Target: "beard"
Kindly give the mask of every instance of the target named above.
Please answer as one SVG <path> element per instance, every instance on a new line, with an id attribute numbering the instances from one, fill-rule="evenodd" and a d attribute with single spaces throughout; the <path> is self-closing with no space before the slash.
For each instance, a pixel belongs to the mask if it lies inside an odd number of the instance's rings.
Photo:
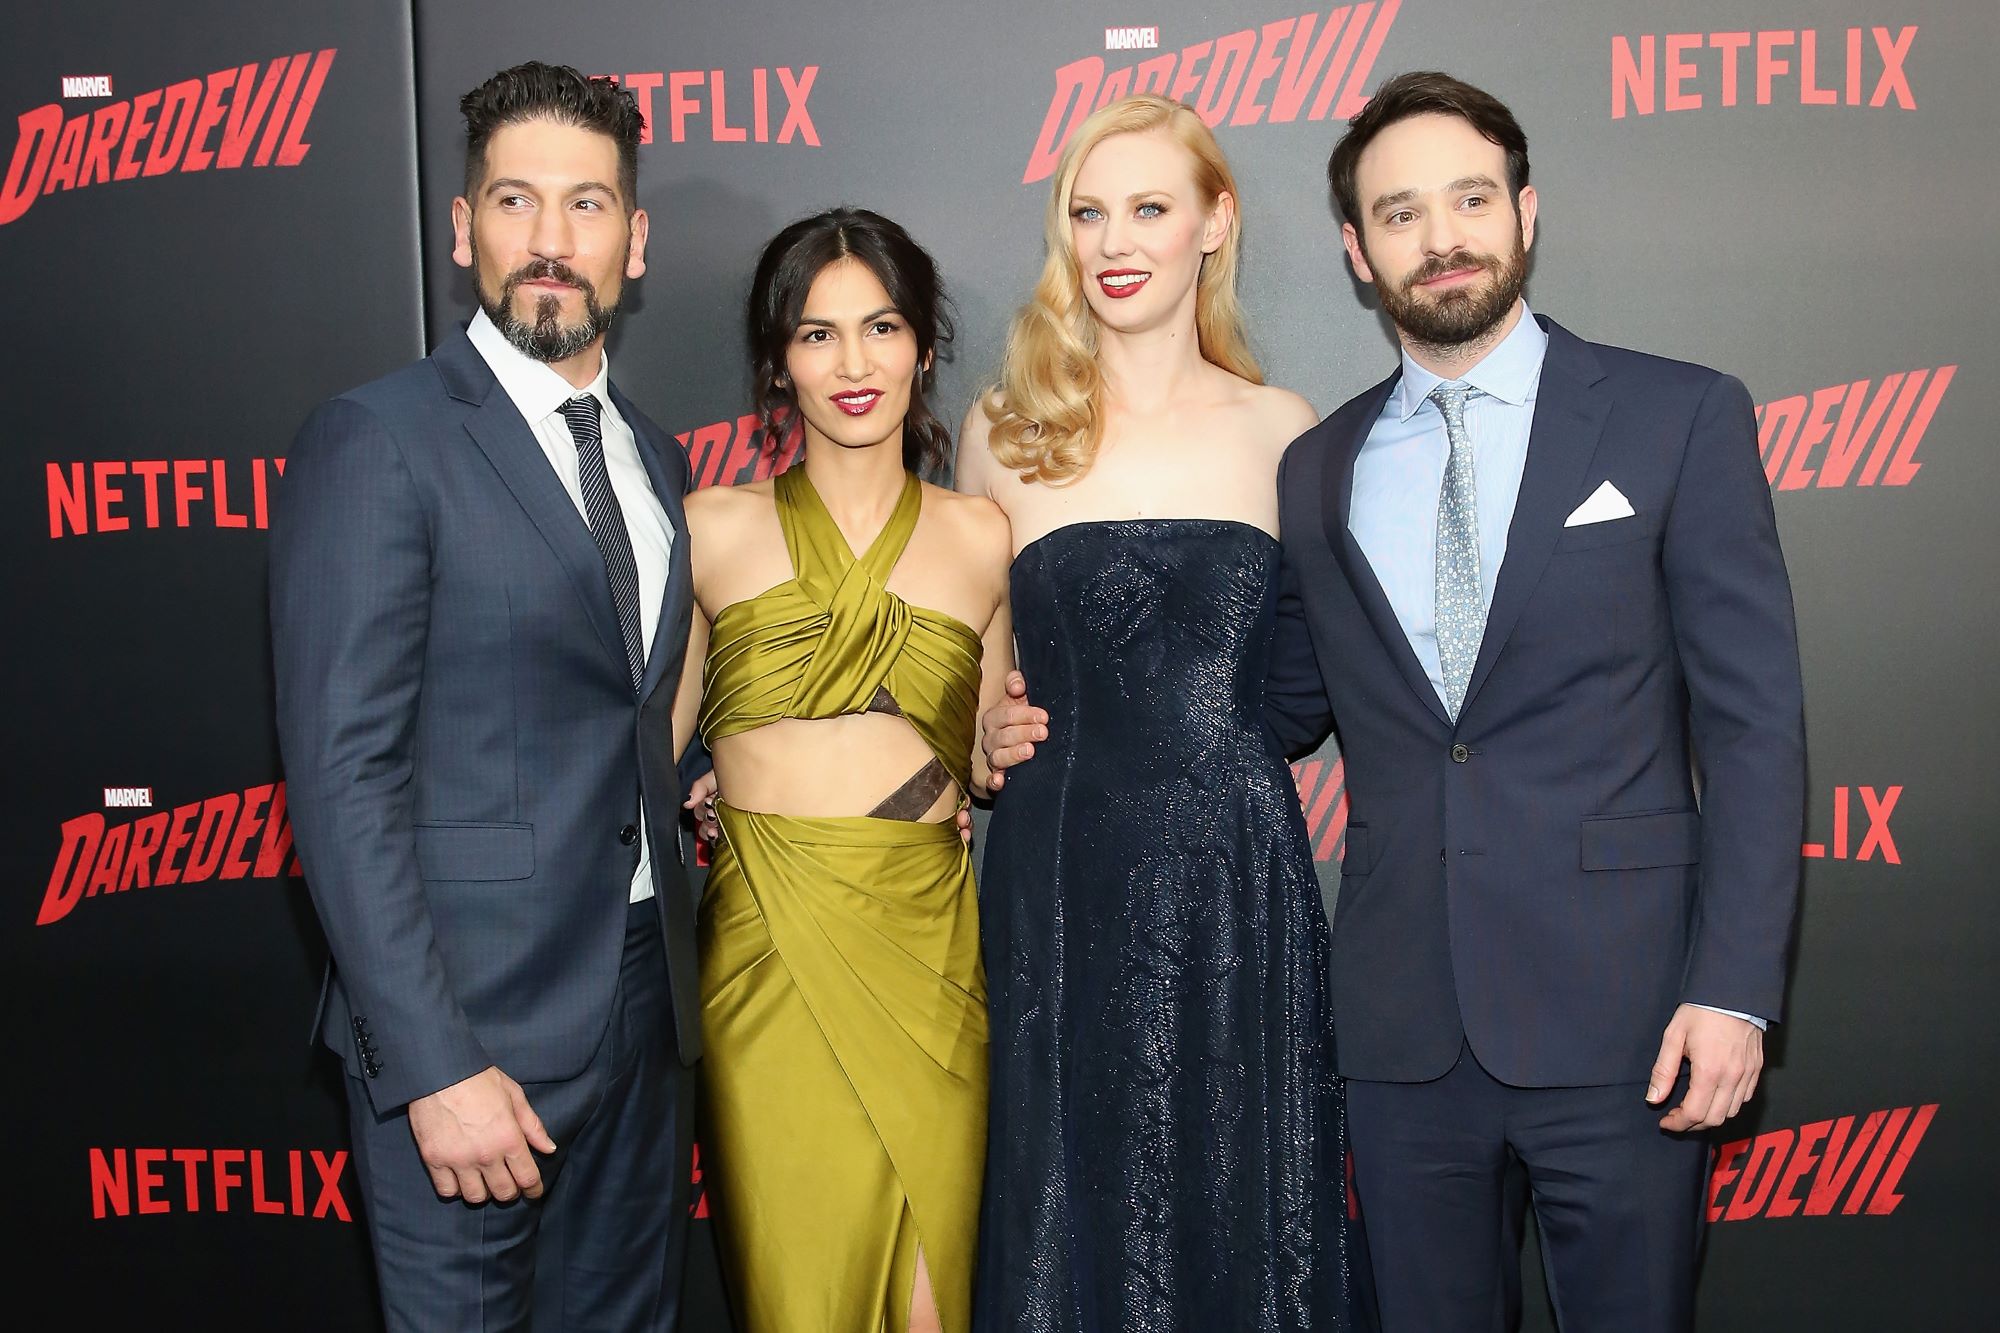
<path id="1" fill-rule="evenodd" d="M 562 362 L 584 351 L 610 328 L 619 307 L 615 301 L 609 307 L 599 304 L 594 284 L 557 259 L 533 260 L 508 275 L 496 297 L 490 298 L 483 289 L 478 292 L 482 309 L 510 344 L 527 356 L 544 363 Z M 516 317 L 514 296 L 524 282 L 550 279 L 573 286 L 582 296 L 585 317 L 581 323 L 565 324 L 560 319 L 560 299 L 552 295 L 538 295 L 532 320 Z"/>
<path id="2" fill-rule="evenodd" d="M 1438 351 L 1449 351 L 1480 340 L 1506 318 L 1524 289 L 1527 269 L 1526 249 L 1518 232 L 1511 252 L 1506 258 L 1462 250 L 1424 262 L 1400 283 L 1384 283 L 1378 287 L 1380 303 L 1400 331 L 1417 344 Z M 1417 291 L 1418 284 L 1467 268 L 1484 270 L 1487 279 L 1433 296 Z"/>

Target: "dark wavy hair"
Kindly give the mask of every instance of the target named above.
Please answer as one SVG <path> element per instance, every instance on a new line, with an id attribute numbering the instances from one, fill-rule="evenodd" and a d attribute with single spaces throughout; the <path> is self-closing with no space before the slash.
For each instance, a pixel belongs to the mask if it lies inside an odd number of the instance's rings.
<path id="1" fill-rule="evenodd" d="M 637 207 L 637 150 L 644 125 L 634 95 L 609 78 L 587 78 L 574 68 L 531 61 L 500 71 L 461 98 L 460 108 L 466 122 L 465 197 L 473 197 L 486 177 L 486 145 L 501 127 L 540 118 L 606 135 L 617 144 L 619 159 L 619 191 L 628 214 Z"/>
<path id="2" fill-rule="evenodd" d="M 1508 107 L 1489 93 L 1447 74 L 1432 70 L 1398 74 L 1380 85 L 1333 150 L 1328 165 L 1329 182 L 1343 217 L 1364 235 L 1364 211 L 1358 196 L 1357 178 L 1358 160 L 1366 148 L 1386 127 L 1418 115 L 1437 114 L 1460 118 L 1505 152 L 1508 191 L 1518 211 L 1520 192 L 1529 182 L 1530 170 L 1526 136 Z"/>
<path id="3" fill-rule="evenodd" d="M 883 285 L 896 311 L 908 322 L 917 344 L 919 366 L 903 425 L 903 462 L 910 471 L 940 475 L 952 459 L 950 430 L 931 411 L 925 395 L 935 387 L 939 353 L 955 336 L 950 307 L 935 261 L 899 224 L 870 210 L 843 206 L 796 221 L 779 232 L 765 247 L 756 269 L 749 300 L 747 326 L 752 361 L 754 394 L 766 452 L 775 452 L 789 426 L 798 419 L 798 403 L 786 374 L 787 351 L 799 325 L 812 283 L 828 265 L 849 258 L 864 264 Z"/>

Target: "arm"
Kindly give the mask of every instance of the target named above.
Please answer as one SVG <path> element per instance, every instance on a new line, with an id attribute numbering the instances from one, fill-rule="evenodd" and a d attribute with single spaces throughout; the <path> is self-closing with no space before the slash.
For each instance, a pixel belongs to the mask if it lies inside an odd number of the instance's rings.
<path id="1" fill-rule="evenodd" d="M 1759 461 L 1752 402 L 1739 380 L 1718 376 L 1697 408 L 1663 540 L 1663 568 L 1676 647 L 1688 685 L 1692 741 L 1702 775 L 1702 842 L 1694 935 L 1680 1008 L 1666 1034 L 1652 1089 L 1662 1098 L 1684 1051 L 1691 1067 L 1689 1098 L 1661 1123 L 1675 1129 L 1718 1124 L 1752 1095 L 1762 1063 L 1761 1035 L 1749 1021 L 1722 1010 L 1774 1020 L 1781 1018 L 1787 953 L 1796 906 L 1805 798 L 1803 696 L 1793 605 L 1768 485 Z"/>
<path id="2" fill-rule="evenodd" d="M 271 538 L 270 593 L 278 733 L 298 846 L 312 898 L 357 1022 L 365 1024 L 379 1053 L 379 1071 L 365 1081 L 376 1110 L 386 1112 L 465 1079 L 492 1065 L 448 983 L 417 865 L 411 802 L 414 734 L 428 633 L 432 557 L 428 521 L 400 447 L 367 408 L 338 399 L 314 411 L 294 444 Z"/>
<path id="3" fill-rule="evenodd" d="M 979 706 L 980 722 L 972 754 L 972 775 L 975 794 L 988 798 L 1000 784 L 999 775 L 992 769 L 984 742 L 987 719 L 1006 702 L 1010 681 L 1020 680 L 1015 664 L 1011 610 L 1003 579 L 1001 600 L 982 638 L 982 656 Z"/>
<path id="4" fill-rule="evenodd" d="M 1288 549 L 1283 557 L 1264 701 L 1265 720 L 1285 757 L 1294 759 L 1316 749 L 1332 728 L 1332 710 L 1305 614 L 1299 573 Z M 1296 402 L 1280 425 L 1281 436 L 1295 444 L 1299 436 L 1312 429 L 1317 420 L 1309 404 L 1288 393 L 1283 397 Z M 1292 456 L 1290 443 L 1279 457 L 1275 483 L 1281 516 L 1288 492 L 1287 472 Z"/>

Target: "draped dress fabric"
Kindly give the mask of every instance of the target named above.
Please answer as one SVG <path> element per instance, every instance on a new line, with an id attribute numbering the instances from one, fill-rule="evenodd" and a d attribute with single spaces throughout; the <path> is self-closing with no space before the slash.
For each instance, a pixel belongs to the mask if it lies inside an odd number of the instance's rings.
<path id="1" fill-rule="evenodd" d="M 716 804 L 722 831 L 699 913 L 707 1114 L 704 1164 L 737 1313 L 748 1333 L 903 1333 L 920 1246 L 945 1333 L 968 1330 L 988 1077 L 987 1021 L 971 860 L 953 824 L 867 817 L 803 818 Z M 910 475 L 895 511 L 869 550 L 857 561 L 805 474 L 798 466 L 776 479 L 775 500 L 795 578 L 717 614 L 705 669 L 701 729 L 710 744 L 777 720 L 862 714 L 882 687 L 963 790 L 967 787 L 981 662 L 980 637 L 952 616 L 906 604 L 883 586 L 918 522 L 922 485 Z"/>
<path id="2" fill-rule="evenodd" d="M 1328 930 L 1296 787 L 1262 720 L 1261 705 L 1280 571 L 1278 542 L 1253 525 L 1210 519 L 1151 519 L 1071 524 L 1027 545 L 1012 566 L 1012 600 L 1018 650 L 1034 702 L 1050 712 L 1049 735 L 997 794 L 982 876 L 982 912 L 992 1024 L 993 1077 L 975 1321 L 982 1333 L 1108 1333 L 1228 1330 L 1232 1333 L 1325 1333 L 1350 1327 L 1342 1105 L 1332 1057 Z"/>

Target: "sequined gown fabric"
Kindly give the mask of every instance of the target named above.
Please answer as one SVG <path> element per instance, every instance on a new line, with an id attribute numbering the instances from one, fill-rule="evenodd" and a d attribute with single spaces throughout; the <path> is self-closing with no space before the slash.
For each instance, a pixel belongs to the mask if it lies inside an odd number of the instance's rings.
<path id="1" fill-rule="evenodd" d="M 1233 521 L 1177 519 L 1087 523 L 1061 528 L 1022 549 L 1011 574 L 1019 658 L 1035 703 L 1050 712 L 1049 737 L 1030 762 L 1009 772 L 988 831 L 980 902 L 991 1019 L 992 1080 L 975 1309 L 981 1333 L 1121 1333 L 1199 1330 L 1316 1332 L 1349 1328 L 1343 1116 L 1328 1020 L 1328 935 L 1296 788 L 1260 717 L 1279 571 L 1279 544 L 1264 531 Z"/>

